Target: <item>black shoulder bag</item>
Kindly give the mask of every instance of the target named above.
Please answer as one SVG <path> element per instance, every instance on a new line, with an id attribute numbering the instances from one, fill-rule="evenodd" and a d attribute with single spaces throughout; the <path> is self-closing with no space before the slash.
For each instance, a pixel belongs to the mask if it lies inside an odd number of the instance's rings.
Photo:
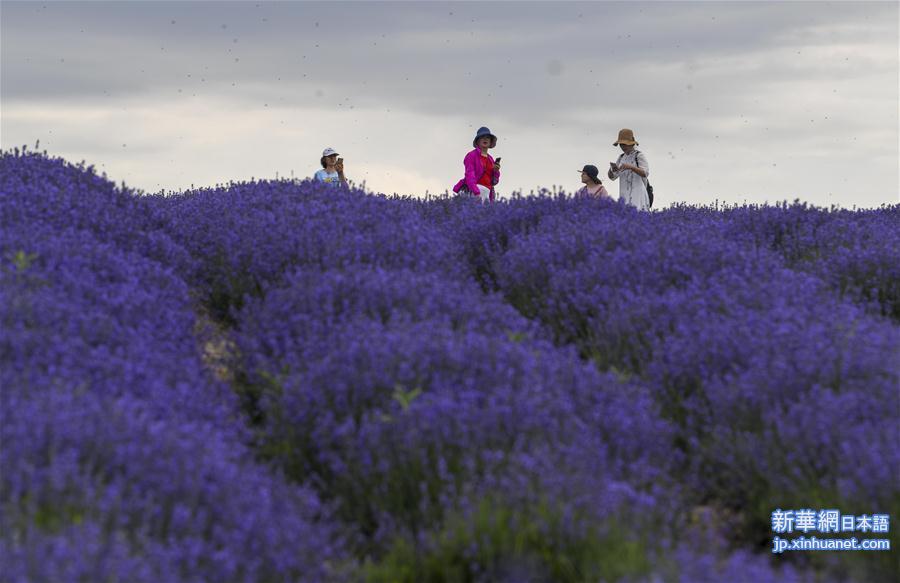
<path id="1" fill-rule="evenodd" d="M 654 200 L 653 188 L 648 179 L 647 183 L 646 188 L 648 194 L 649 202 L 649 208 L 652 208 Z M 635 165 L 640 169 L 638 158 L 639 151 L 635 150 Z"/>

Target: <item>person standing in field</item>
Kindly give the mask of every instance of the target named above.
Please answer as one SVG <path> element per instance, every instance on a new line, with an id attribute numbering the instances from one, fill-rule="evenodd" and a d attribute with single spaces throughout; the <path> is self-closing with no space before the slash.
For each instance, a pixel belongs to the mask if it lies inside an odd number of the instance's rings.
<path id="1" fill-rule="evenodd" d="M 621 148 L 622 152 L 616 162 L 610 162 L 608 177 L 612 180 L 619 180 L 619 200 L 640 210 L 649 210 L 651 202 L 648 191 L 649 164 L 645 155 L 641 152 L 635 149 L 638 144 L 631 129 L 626 128 L 619 131 L 618 138 L 613 145 Z"/>
<path id="2" fill-rule="evenodd" d="M 493 202 L 495 198 L 495 186 L 499 183 L 500 175 L 500 158 L 495 159 L 488 154 L 488 150 L 495 147 L 497 142 L 497 137 L 486 127 L 479 128 L 473 141 L 473 150 L 467 153 L 464 159 L 465 176 L 452 188 L 455 193 L 476 196 L 481 203 Z"/>
<path id="3" fill-rule="evenodd" d="M 599 169 L 593 165 L 585 165 L 581 171 L 581 182 L 585 185 L 575 193 L 575 197 L 591 197 L 603 199 L 612 199 L 599 178 Z"/>
<path id="4" fill-rule="evenodd" d="M 343 160 L 335 150 L 331 148 L 326 148 L 323 152 L 320 162 L 322 169 L 315 173 L 314 180 L 335 186 L 341 186 L 350 187 L 344 173 Z"/>

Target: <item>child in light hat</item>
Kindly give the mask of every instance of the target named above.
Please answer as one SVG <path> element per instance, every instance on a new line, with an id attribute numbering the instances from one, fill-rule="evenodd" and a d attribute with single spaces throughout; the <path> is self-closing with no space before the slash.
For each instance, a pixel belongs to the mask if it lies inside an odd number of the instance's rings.
<path id="1" fill-rule="evenodd" d="M 336 186 L 349 186 L 348 182 L 344 174 L 343 160 L 335 150 L 329 147 L 324 150 L 321 157 L 320 162 L 322 169 L 315 173 L 314 179 L 318 181 Z"/>

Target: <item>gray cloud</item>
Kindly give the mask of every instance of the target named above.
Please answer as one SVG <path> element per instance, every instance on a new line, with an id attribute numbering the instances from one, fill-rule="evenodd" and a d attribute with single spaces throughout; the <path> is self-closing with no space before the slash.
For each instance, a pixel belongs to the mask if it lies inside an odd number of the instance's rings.
<path id="1" fill-rule="evenodd" d="M 760 9 L 757 3 L 461 3 L 204 3 L 64 3 L 44 5 L 10 2 L 4 4 L 3 37 L 3 99 L 37 99 L 90 96 L 164 90 L 200 91 L 232 87 L 239 98 L 242 85 L 271 84 L 273 96 L 281 85 L 299 100 L 313 100 L 317 89 L 368 100 L 391 100 L 396 105 L 440 112 L 459 100 L 453 90 L 472 97 L 458 107 L 522 104 L 546 104 L 564 90 L 575 103 L 596 97 L 576 90 L 592 79 L 613 83 L 627 68 L 681 64 L 685 76 L 703 75 L 703 62 L 748 54 L 776 44 L 838 41 L 835 24 L 865 27 L 869 38 L 889 38 L 897 26 L 884 26 L 885 16 L 896 15 L 896 6 L 876 4 L 865 12 L 845 10 L 847 5 L 783 3 Z M 821 25 L 832 31 L 832 36 L 814 35 Z M 772 72 L 790 74 L 790 62 Z M 646 75 L 641 85 L 654 86 L 653 77 Z M 613 101 L 627 99 L 608 91 Z"/>
<path id="2" fill-rule="evenodd" d="M 196 99 L 229 106 L 240 115 L 271 117 L 280 125 L 301 125 L 310 111 L 345 113 L 342 125 L 364 128 L 391 126 L 382 120 L 405 113 L 462 123 L 460 135 L 485 122 L 507 136 L 544 135 L 548 143 L 569 137 L 573 145 L 609 142 L 617 127 L 632 126 L 658 146 L 657 159 L 702 165 L 711 155 L 730 164 L 768 149 L 768 157 L 800 156 L 868 159 L 897 153 L 898 4 L 892 3 L 834 3 L 812 2 L 641 2 L 587 3 L 247 3 L 227 2 L 3 3 L 0 99 L 8 112 L 39 103 L 48 112 L 65 107 L 127 111 L 141 103 L 180 112 Z M 40 121 L 9 123 L 5 118 L 3 135 L 38 130 Z M 886 161 L 874 181 L 896 190 L 896 172 Z M 372 149 L 388 137 L 367 134 L 358 140 Z M 136 116 L 122 118 L 123 127 L 142 124 Z M 119 139 L 112 140 L 99 152 L 112 152 Z M 102 136 L 85 137 L 85 143 L 103 142 Z"/>

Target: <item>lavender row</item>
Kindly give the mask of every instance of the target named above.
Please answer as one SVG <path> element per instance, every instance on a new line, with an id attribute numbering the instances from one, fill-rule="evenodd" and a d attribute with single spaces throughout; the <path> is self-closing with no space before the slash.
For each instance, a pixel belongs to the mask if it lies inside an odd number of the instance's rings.
<path id="1" fill-rule="evenodd" d="M 126 194 L 102 184 L 93 189 L 93 178 L 58 161 L 5 155 L 2 162 L 4 192 L 0 204 L 0 363 L 0 561 L 3 581 L 70 580 L 167 581 L 284 579 L 322 581 L 343 562 L 339 533 L 328 519 L 329 511 L 310 490 L 289 483 L 253 459 L 235 395 L 205 374 L 193 333 L 195 322 L 188 286 L 169 268 L 147 257 L 145 232 L 122 244 L 115 221 L 133 211 Z M 128 212 L 109 208 L 119 196 Z M 41 177 L 56 182 L 51 191 Z"/>
<path id="2" fill-rule="evenodd" d="M 645 386 L 677 429 L 676 443 L 689 461 L 680 474 L 680 482 L 691 486 L 695 503 L 714 504 L 737 515 L 737 527 L 744 540 L 764 539 L 768 530 L 767 509 L 787 504 L 818 504 L 824 507 L 878 507 L 897 513 L 897 477 L 900 473 L 900 394 L 900 328 L 872 313 L 867 303 L 849 303 L 822 277 L 787 267 L 794 264 L 780 248 L 748 245 L 729 218 L 694 211 L 689 221 L 678 217 L 636 213 L 618 206 L 589 203 L 545 218 L 535 230 L 513 236 L 506 252 L 497 252 L 492 259 L 499 287 L 513 306 L 546 326 L 559 344 L 575 346 L 586 360 Z M 892 214 L 880 222 L 887 232 Z M 816 275 L 829 270 L 813 268 Z"/>
<path id="3" fill-rule="evenodd" d="M 646 391 L 585 366 L 573 351 L 553 348 L 496 296 L 484 296 L 475 285 L 450 281 L 437 274 L 360 267 L 337 271 L 300 270 L 288 278 L 288 285 L 247 303 L 240 314 L 238 339 L 246 380 L 259 408 L 261 448 L 296 480 L 307 481 L 338 504 L 338 516 L 358 529 L 355 552 L 370 563 L 367 574 L 375 579 L 398 575 L 388 567 L 392 561 L 404 561 L 415 579 L 437 575 L 429 570 L 429 557 L 452 553 L 431 568 L 449 568 L 448 561 L 465 560 L 459 576 L 516 581 L 510 567 L 526 561 L 535 577 L 574 581 L 562 566 L 575 560 L 580 577 L 606 573 L 606 563 L 622 546 L 640 549 L 633 559 L 618 565 L 623 574 L 649 573 L 649 558 L 661 550 L 644 539 L 655 519 L 669 511 L 676 487 L 667 476 L 678 458 L 671 449 L 671 428 L 659 418 Z M 513 535 L 519 528 L 536 530 L 523 549 Z M 449 549 L 445 548 L 448 528 L 459 534 Z M 541 551 L 557 546 L 550 557 Z"/>
<path id="4" fill-rule="evenodd" d="M 234 308 L 240 308 L 246 295 L 260 295 L 266 287 L 283 283 L 284 275 L 300 265 L 328 269 L 364 263 L 387 268 L 408 268 L 456 274 L 460 268 L 450 242 L 429 226 L 415 210 L 395 200 L 367 195 L 360 191 L 337 190 L 321 183 L 310 182 L 271 181 L 235 184 L 228 187 L 193 191 L 176 196 L 151 198 L 149 202 L 155 217 L 166 224 L 168 233 L 188 251 L 198 264 L 194 273 L 187 277 L 218 317 L 229 319 Z"/>
<path id="5" fill-rule="evenodd" d="M 484 295 L 477 286 L 430 271 L 378 268 L 369 262 L 326 271 L 310 264 L 286 276 L 280 286 L 246 303 L 238 316 L 238 338 L 247 392 L 259 420 L 261 449 L 297 480 L 307 480 L 338 503 L 340 516 L 360 529 L 355 551 L 370 562 L 364 572 L 375 581 L 405 573 L 414 580 L 435 576 L 456 564 L 460 577 L 515 581 L 527 570 L 540 580 L 583 580 L 688 573 L 702 557 L 689 552 L 677 552 L 647 535 L 655 530 L 665 542 L 674 539 L 672 531 L 684 523 L 685 500 L 673 478 L 681 459 L 672 426 L 660 419 L 648 387 L 599 372 L 571 351 L 546 343 L 543 330 L 516 315 L 494 294 Z M 440 210 L 428 209 L 440 233 L 452 233 L 453 212 L 471 217 L 475 228 L 455 233 L 488 235 L 456 246 L 463 261 L 503 246 L 502 224 L 462 201 L 446 201 Z M 546 213 L 529 211 L 515 216 L 525 231 L 557 211 L 551 202 Z M 758 563 L 757 568 L 772 575 L 766 560 L 736 558 L 737 564 Z M 533 530 L 538 533 L 524 539 L 512 533 Z"/>
<path id="6" fill-rule="evenodd" d="M 0 208 L 0 225 L 41 225 L 58 230 L 73 229 L 90 233 L 101 242 L 113 244 L 123 250 L 133 252 L 152 259 L 183 274 L 192 273 L 195 268 L 193 260 L 188 252 L 173 241 L 166 232 L 166 225 L 161 218 L 156 217 L 147 197 L 137 196 L 137 192 L 125 187 L 117 187 L 103 176 L 98 176 L 93 166 L 73 165 L 61 159 L 23 150 L 0 151 L 0 191 L 5 199 Z"/>
<path id="7" fill-rule="evenodd" d="M 515 523 L 500 528 L 508 539 L 485 547 L 479 526 L 457 543 L 453 551 L 470 555 L 463 571 L 501 581 L 506 571 L 496 565 L 532 560 L 534 571 L 559 580 L 563 564 L 577 557 L 581 573 L 596 570 L 621 546 L 637 546 L 652 517 L 662 513 L 657 498 L 667 477 L 663 469 L 673 462 L 666 423 L 661 423 L 647 394 L 583 364 L 572 351 L 558 350 L 541 337 L 543 332 L 494 295 L 486 296 L 464 276 L 462 252 L 441 230 L 424 223 L 413 201 L 356 198 L 307 185 L 278 183 L 202 192 L 205 205 L 222 211 L 200 221 L 220 225 L 247 220 L 246 235 L 215 244 L 249 256 L 260 245 L 284 261 L 255 263 L 249 269 L 265 282 L 256 289 L 246 289 L 235 313 L 238 389 L 257 432 L 258 451 L 295 481 L 312 485 L 356 534 L 350 545 L 362 562 L 371 561 L 360 576 L 374 577 L 409 544 L 416 548 L 416 560 L 405 569 L 416 578 L 429 577 L 427 556 L 440 550 L 443 530 L 454 521 L 475 526 L 477 512 L 501 506 Z M 508 536 L 518 528 L 545 530 L 524 551 Z M 624 572 L 647 570 L 647 555 L 659 550 L 647 548 Z M 552 558 L 542 557 L 542 547 L 561 544 Z M 636 523 L 623 530 L 614 527 L 642 517 L 643 531 Z M 273 216 L 292 218 L 282 227 Z M 177 227 L 196 234 L 194 224 Z"/>
<path id="8" fill-rule="evenodd" d="M 796 203 L 761 207 L 736 207 L 714 214 L 708 209 L 701 212 L 716 217 L 729 237 L 754 248 L 771 250 L 783 258 L 788 267 L 818 276 L 842 297 L 865 306 L 871 311 L 900 321 L 900 229 L 900 205 L 860 211 L 834 209 L 826 210 Z M 688 210 L 683 214 L 671 211 L 669 215 L 696 221 L 697 210 Z"/>
<path id="9" fill-rule="evenodd" d="M 746 250 L 770 251 L 782 259 L 785 266 L 820 277 L 839 297 L 864 306 L 873 313 L 900 321 L 900 205 L 857 211 L 818 208 L 798 203 L 769 206 L 737 206 L 720 210 L 711 207 L 673 206 L 663 212 L 648 214 L 634 213 L 611 201 L 574 199 L 564 193 L 542 191 L 533 197 L 513 197 L 508 204 L 494 205 L 488 209 L 457 205 L 454 200 L 440 199 L 419 202 L 420 213 L 461 247 L 471 272 L 488 289 L 498 289 L 492 258 L 506 250 L 516 235 L 530 232 L 550 217 L 572 218 L 584 208 L 601 217 L 611 209 L 635 218 L 650 220 L 661 228 L 668 224 L 678 229 L 691 228 L 695 233 L 713 232 L 739 243 Z"/>

